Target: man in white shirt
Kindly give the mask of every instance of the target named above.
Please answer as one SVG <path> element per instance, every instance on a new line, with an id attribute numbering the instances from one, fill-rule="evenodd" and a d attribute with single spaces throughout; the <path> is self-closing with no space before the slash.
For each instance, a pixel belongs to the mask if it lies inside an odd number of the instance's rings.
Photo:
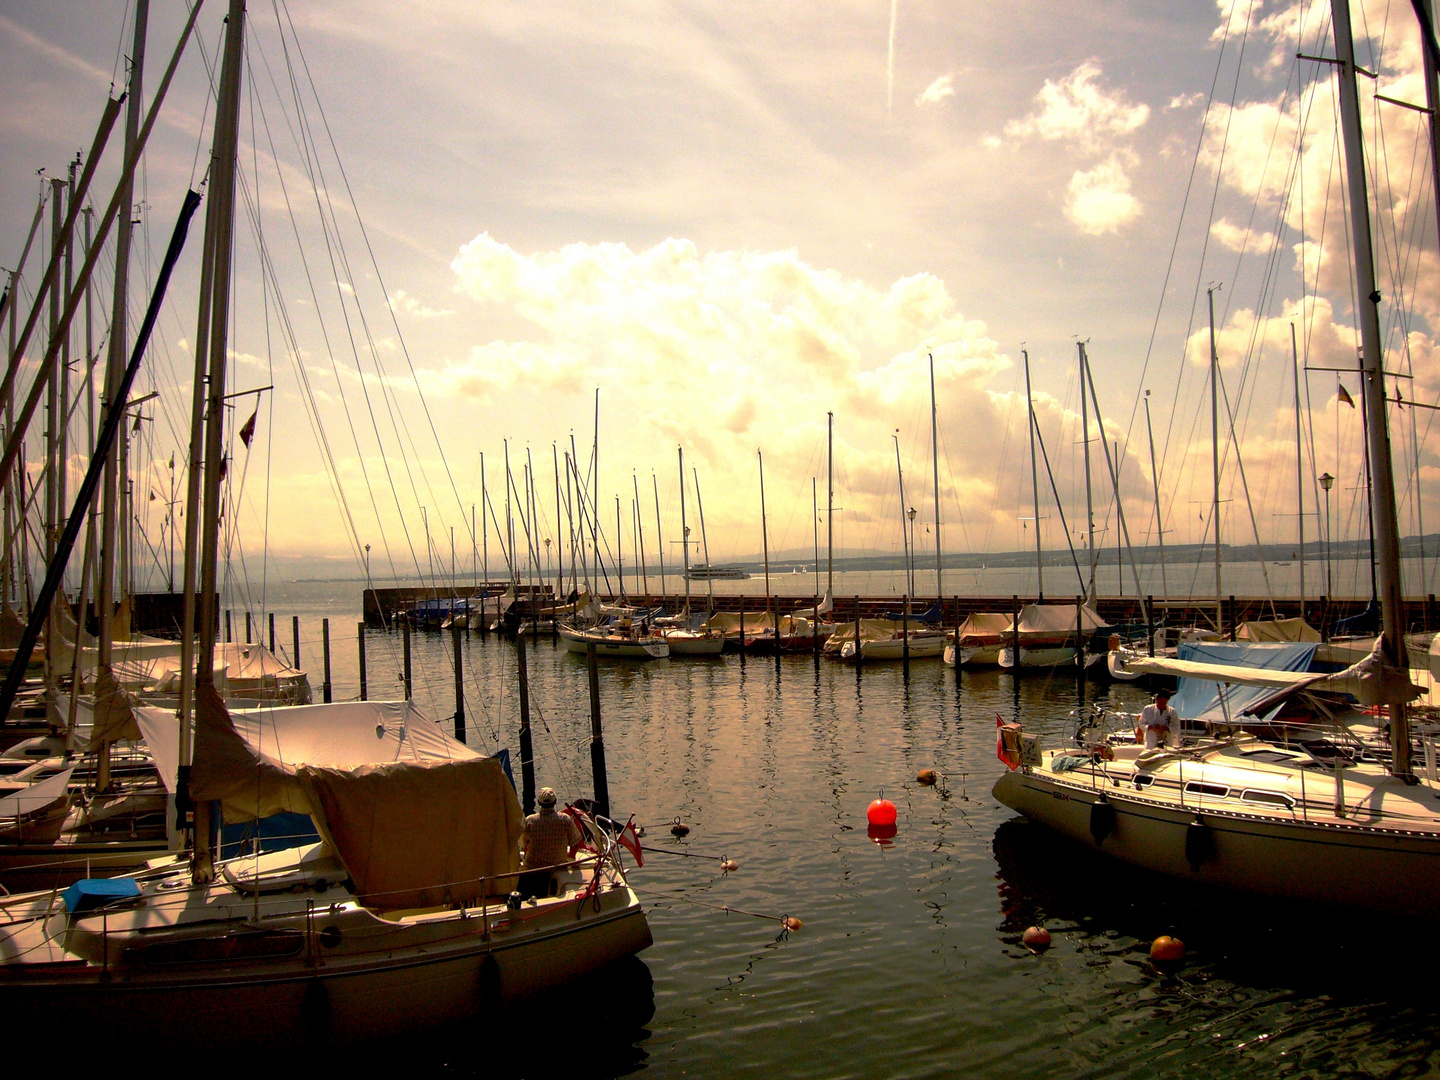
<path id="1" fill-rule="evenodd" d="M 1146 749 L 1153 749 L 1163 745 L 1178 745 L 1180 721 L 1176 710 L 1169 706 L 1170 694 L 1168 690 L 1162 689 L 1156 693 L 1154 703 L 1144 707 L 1140 714 L 1136 732 L 1137 740 L 1143 739 Z"/>

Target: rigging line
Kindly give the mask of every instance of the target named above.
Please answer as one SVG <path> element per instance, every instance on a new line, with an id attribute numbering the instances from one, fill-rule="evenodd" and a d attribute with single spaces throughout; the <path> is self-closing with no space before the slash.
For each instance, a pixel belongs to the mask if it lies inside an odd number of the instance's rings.
<path id="1" fill-rule="evenodd" d="M 362 218 L 346 171 L 335 144 L 326 113 L 308 66 L 308 61 L 294 29 L 287 3 L 283 0 L 279 0 L 279 5 L 284 8 L 286 21 L 290 23 L 291 34 L 295 41 L 296 49 L 325 131 L 333 149 L 337 167 L 348 199 L 378 283 L 386 300 L 386 309 L 390 316 L 402 354 L 405 359 L 428 425 L 436 446 L 440 451 L 440 459 L 460 516 L 468 525 L 463 504 L 435 425 L 434 420 L 420 384 L 413 360 L 398 323 L 398 319 L 384 283 L 384 279 Z M 433 493 L 427 479 L 427 489 Z M 375 359 L 378 369 L 379 360 L 377 355 Z M 366 328 L 367 338 L 369 333 L 367 324 Z"/>
<path id="2" fill-rule="evenodd" d="M 357 463 L 376 523 L 392 574 L 396 571 L 388 537 L 358 435 L 349 412 L 344 386 L 336 365 L 328 327 L 324 318 L 295 213 L 282 170 L 277 169 L 277 181 L 291 224 L 303 270 L 327 356 L 331 362 L 331 372 L 334 376 L 344 415 L 357 456 Z M 277 293 L 277 306 L 292 346 L 292 364 L 299 378 L 303 391 L 302 397 L 314 432 L 328 466 L 327 472 L 342 512 L 342 518 L 350 535 L 353 553 L 358 562 L 361 558 L 361 546 L 358 533 L 335 459 L 333 449 L 310 380 L 310 375 L 282 297 Z M 273 135 L 262 101 L 261 116 L 273 160 L 280 161 L 274 146 Z M 265 53 L 261 47 L 261 57 L 279 100 L 279 91 Z M 272 271 L 271 281 L 278 291 L 278 280 Z M 395 646 L 391 643 L 392 654 Z"/>
<path id="3" fill-rule="evenodd" d="M 1038 415 L 1030 414 L 1038 444 L 1040 448 L 1053 495 L 1077 576 L 1081 593 L 1085 592 L 1085 581 L 1074 546 L 1058 490 L 1038 422 Z"/>
<path id="4" fill-rule="evenodd" d="M 1219 194 L 1223 183 L 1224 164 L 1229 148 L 1229 136 L 1235 113 L 1235 102 L 1238 96 L 1238 85 L 1243 67 L 1243 58 L 1253 15 L 1254 0 L 1250 1 L 1240 45 L 1230 99 L 1226 112 L 1224 133 L 1222 137 L 1220 156 L 1216 164 L 1216 175 L 1206 221 L 1213 223 Z M 1187 342 L 1194 324 L 1208 251 L 1210 232 L 1208 226 L 1202 241 L 1191 305 L 1190 319 L 1186 334 Z M 1177 410 L 1184 369 L 1182 352 L 1182 378 L 1176 381 L 1175 393 L 1171 408 L 1172 418 Z M 1140 392 L 1138 388 L 1126 430 L 1132 429 L 1139 408 Z M 1168 462 L 1170 432 L 1167 427 L 1166 439 L 1162 454 L 1162 460 Z"/>
<path id="5" fill-rule="evenodd" d="M 1163 276 L 1156 309 L 1138 383 L 1142 388 L 1145 383 L 1171 276 L 1173 272 L 1184 222 L 1192 191 L 1207 128 L 1230 31 L 1230 20 L 1227 18 L 1204 111 L 1178 218 L 1165 272 Z M 1127 431 L 1133 426 L 1141 397 L 1137 394 L 1127 426 Z"/>
<path id="6" fill-rule="evenodd" d="M 1229 425 L 1231 445 L 1236 457 L 1236 463 L 1242 483 L 1248 513 L 1257 549 L 1257 556 L 1271 608 L 1272 616 L 1278 618 L 1272 589 L 1258 529 L 1239 442 L 1236 436 L 1232 409 L 1228 392 L 1218 364 L 1216 368 L 1221 394 L 1225 403 L 1227 420 Z"/>

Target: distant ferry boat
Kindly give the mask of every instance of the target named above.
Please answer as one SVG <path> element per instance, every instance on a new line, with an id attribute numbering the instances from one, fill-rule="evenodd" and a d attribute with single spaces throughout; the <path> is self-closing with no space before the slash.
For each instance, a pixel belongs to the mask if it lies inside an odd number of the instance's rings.
<path id="1" fill-rule="evenodd" d="M 690 580 L 746 580 L 751 577 L 740 565 L 721 565 L 711 566 L 704 564 L 698 564 L 690 567 L 686 577 Z"/>

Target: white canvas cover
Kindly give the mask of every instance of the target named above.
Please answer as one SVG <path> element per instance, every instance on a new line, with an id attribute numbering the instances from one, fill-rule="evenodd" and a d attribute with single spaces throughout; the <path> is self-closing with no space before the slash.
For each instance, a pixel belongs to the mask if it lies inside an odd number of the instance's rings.
<path id="1" fill-rule="evenodd" d="M 1242 622 L 1236 631 L 1236 640 L 1241 641 L 1268 642 L 1321 642 L 1321 634 L 1299 617 L 1289 619 L 1263 620 Z"/>
<path id="2" fill-rule="evenodd" d="M 1021 634 L 1054 635 L 1074 634 L 1077 624 L 1077 606 L 1073 604 L 1033 604 L 1022 607 L 1018 627 Z M 1081 627 L 1085 634 L 1110 627 L 1089 605 L 1083 605 L 1078 608 Z"/>
<path id="3" fill-rule="evenodd" d="M 1004 613 L 972 613 L 959 627 L 956 632 L 957 641 L 964 646 L 967 637 L 985 639 L 1011 632 L 1012 624 L 1012 617 Z"/>
<path id="4" fill-rule="evenodd" d="M 355 702 L 228 711 L 214 689 L 206 686 L 197 691 L 195 748 L 190 791 L 196 800 L 221 800 L 227 822 L 264 817 L 281 811 L 313 813 L 308 796 L 294 778 L 300 766 L 350 771 L 366 767 L 402 763 L 420 765 L 477 759 L 481 755 L 446 734 L 409 702 Z M 159 765 L 162 754 L 157 742 L 179 737 L 174 710 L 137 709 L 146 716 L 146 727 L 155 729 L 155 741 L 146 733 Z M 173 791 L 174 768 L 165 783 Z M 164 754 L 175 762 L 173 751 Z"/>
<path id="5" fill-rule="evenodd" d="M 741 614 L 736 612 L 715 612 L 703 623 L 703 628 L 716 630 L 729 635 L 738 635 L 741 627 Z M 746 636 L 762 632 L 774 631 L 774 620 L 771 614 L 764 612 L 745 612 L 743 622 Z"/>

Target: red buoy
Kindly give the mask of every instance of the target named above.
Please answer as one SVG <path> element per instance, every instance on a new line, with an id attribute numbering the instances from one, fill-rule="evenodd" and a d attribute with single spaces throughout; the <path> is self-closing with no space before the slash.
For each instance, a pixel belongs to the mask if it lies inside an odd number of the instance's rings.
<path id="1" fill-rule="evenodd" d="M 1183 942 L 1168 935 L 1162 935 L 1154 940 L 1150 948 L 1150 958 L 1158 965 L 1176 965 L 1183 961 L 1187 952 Z"/>
<path id="2" fill-rule="evenodd" d="M 867 810 L 867 819 L 870 825 L 887 826 L 895 825 L 897 819 L 897 808 L 893 802 L 881 797 L 871 802 Z"/>
<path id="3" fill-rule="evenodd" d="M 1041 951 L 1049 947 L 1051 943 L 1051 936 L 1048 930 L 1039 926 L 1031 926 L 1025 930 L 1022 936 L 1022 941 L 1025 946 L 1033 951 Z"/>

